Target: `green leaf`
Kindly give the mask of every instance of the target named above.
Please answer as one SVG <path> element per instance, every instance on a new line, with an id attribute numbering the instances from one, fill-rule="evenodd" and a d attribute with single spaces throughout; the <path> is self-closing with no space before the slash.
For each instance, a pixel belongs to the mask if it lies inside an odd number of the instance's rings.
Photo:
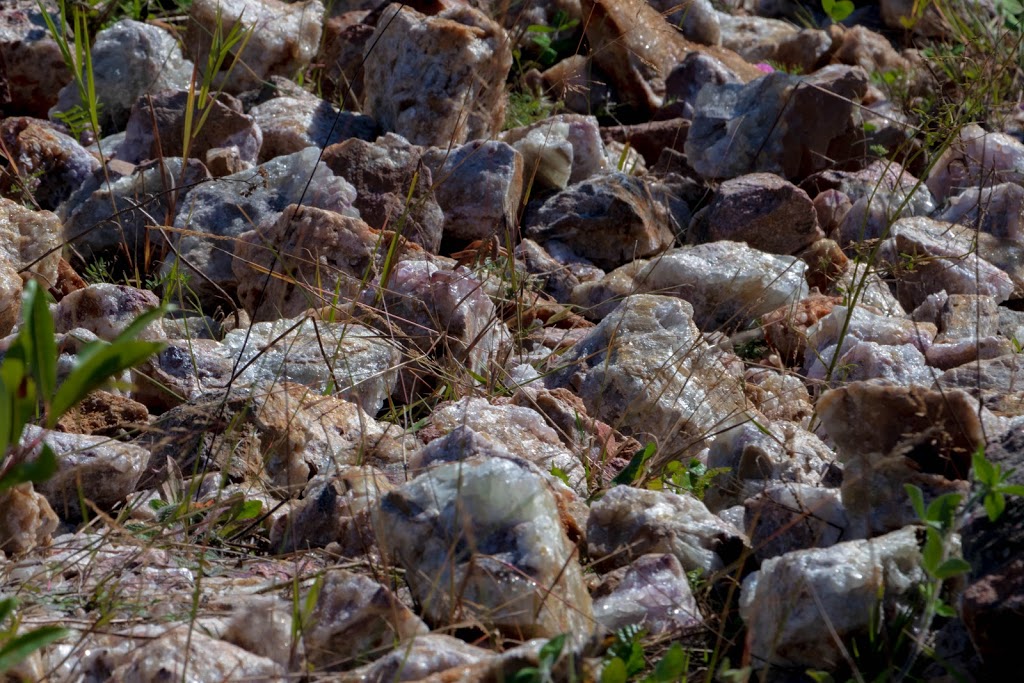
<path id="1" fill-rule="evenodd" d="M 628 675 L 625 662 L 620 658 L 616 657 L 607 663 L 602 671 L 600 679 L 600 683 L 626 683 L 628 679 Z"/>
<path id="2" fill-rule="evenodd" d="M 1020 496 L 1024 496 L 1024 486 L 1020 485 L 1009 485 L 1003 484 L 998 487 L 998 491 L 1007 495 Z"/>
<path id="3" fill-rule="evenodd" d="M 633 483 L 638 479 L 644 464 L 655 452 L 656 448 L 655 443 L 648 443 L 643 450 L 634 455 L 627 466 L 612 480 L 612 483 L 622 485 L 629 485 Z"/>
<path id="4" fill-rule="evenodd" d="M 25 633 L 13 639 L 0 648 L 0 673 L 10 670 L 34 652 L 59 639 L 69 634 L 67 629 L 54 626 L 45 626 Z"/>
<path id="5" fill-rule="evenodd" d="M 8 469 L 0 479 L 0 492 L 26 482 L 38 483 L 47 480 L 55 474 L 58 467 L 56 457 L 52 449 L 44 443 L 41 447 L 38 457 L 28 461 L 18 463 Z"/>
<path id="6" fill-rule="evenodd" d="M 919 519 L 924 520 L 925 518 L 925 511 L 923 493 L 919 487 L 911 484 L 904 484 L 904 488 L 911 501 L 913 508 Z"/>
<path id="7" fill-rule="evenodd" d="M 1005 498 L 1002 493 L 995 491 L 984 496 L 983 501 L 983 505 L 990 522 L 996 522 L 1001 516 L 1005 509 Z"/>
<path id="8" fill-rule="evenodd" d="M 922 564 L 926 572 L 933 577 L 942 560 L 943 552 L 943 540 L 939 532 L 930 527 L 926 529 L 926 541 L 922 553 Z"/>
<path id="9" fill-rule="evenodd" d="M 17 605 L 16 599 L 12 598 L 9 598 L 0 600 L 0 627 L 9 618 L 14 611 Z"/>
<path id="10" fill-rule="evenodd" d="M 951 526 L 962 496 L 954 493 L 947 493 L 936 497 L 931 501 L 927 508 L 925 519 L 929 521 L 937 521 L 945 527 Z"/>
<path id="11" fill-rule="evenodd" d="M 952 606 L 951 606 L 940 599 L 937 599 L 935 607 L 935 611 L 936 615 L 946 618 L 952 618 L 956 616 L 956 613 Z"/>
<path id="12" fill-rule="evenodd" d="M 564 484 L 569 485 L 569 479 L 567 473 L 562 469 L 558 467 L 553 465 L 550 470 L 550 474 L 555 477 L 562 481 Z"/>
<path id="13" fill-rule="evenodd" d="M 237 521 L 244 521 L 257 518 L 262 513 L 263 509 L 262 503 L 258 500 L 248 500 L 241 503 L 238 513 L 233 517 Z"/>
<path id="14" fill-rule="evenodd" d="M 932 575 L 937 579 L 943 580 L 964 574 L 970 571 L 971 565 L 961 558 L 949 558 L 943 562 L 935 571 Z"/>
<path id="15" fill-rule="evenodd" d="M 53 401 L 46 425 L 52 428 L 60 417 L 90 393 L 124 370 L 136 366 L 163 348 L 163 344 L 158 342 L 126 341 L 116 341 L 105 345 L 91 353 L 73 369 L 58 391 Z"/>
<path id="16" fill-rule="evenodd" d="M 675 683 L 681 679 L 686 670 L 688 663 L 688 658 L 686 653 L 680 644 L 676 641 L 668 650 L 663 657 L 657 664 L 652 674 L 646 679 L 654 683 Z"/>
<path id="17" fill-rule="evenodd" d="M 541 669 L 550 670 L 560 655 L 565 644 L 567 634 L 561 634 L 552 638 L 542 646 L 539 652 L 539 663 Z"/>
<path id="18" fill-rule="evenodd" d="M 39 393 L 44 400 L 52 396 L 56 389 L 57 366 L 56 368 L 57 351 L 54 339 L 54 327 L 47 301 L 47 296 L 35 280 L 29 280 L 25 287 L 23 299 L 23 325 L 18 337 L 24 336 L 33 341 L 27 348 L 30 354 L 29 360 L 32 374 L 36 381 Z"/>
<path id="19" fill-rule="evenodd" d="M 989 461 L 984 457 L 983 447 L 979 447 L 972 455 L 972 465 L 976 480 L 986 485 L 993 486 L 998 482 L 998 475 L 997 468 Z"/>

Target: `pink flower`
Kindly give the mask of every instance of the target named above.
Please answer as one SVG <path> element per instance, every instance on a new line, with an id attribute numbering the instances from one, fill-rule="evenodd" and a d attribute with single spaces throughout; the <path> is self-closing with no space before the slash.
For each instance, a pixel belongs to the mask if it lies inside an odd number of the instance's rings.
<path id="1" fill-rule="evenodd" d="M 764 63 L 758 63 L 754 65 L 754 66 L 761 71 L 765 73 L 772 73 L 776 70 L 770 64 Z"/>

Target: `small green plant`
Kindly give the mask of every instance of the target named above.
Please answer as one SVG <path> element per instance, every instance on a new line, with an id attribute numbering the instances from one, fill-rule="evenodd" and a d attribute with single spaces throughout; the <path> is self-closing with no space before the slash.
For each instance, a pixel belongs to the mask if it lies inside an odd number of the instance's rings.
<path id="1" fill-rule="evenodd" d="M 675 683 L 687 680 L 687 673 L 690 663 L 690 653 L 678 642 L 672 643 L 652 669 L 647 660 L 643 643 L 646 631 L 636 624 L 618 629 L 604 659 L 600 683 L 626 683 L 630 681 L 638 681 L 642 683 Z M 640 677 L 645 671 L 649 673 Z"/>
<path id="2" fill-rule="evenodd" d="M 566 37 L 561 35 L 575 28 L 580 23 L 578 19 L 570 19 L 564 11 L 559 10 L 555 15 L 551 26 L 535 24 L 527 27 L 526 31 L 532 42 L 540 51 L 537 61 L 541 67 L 548 67 L 554 64 L 569 50 L 574 48 L 575 44 L 571 36 Z"/>
<path id="3" fill-rule="evenodd" d="M 838 23 L 843 21 L 849 17 L 853 12 L 855 8 L 854 3 L 850 0 L 821 0 L 821 5 L 823 10 L 833 22 Z"/>
<path id="4" fill-rule="evenodd" d="M 12 598 L 0 600 L 0 674 L 8 672 L 30 656 L 34 652 L 63 637 L 68 633 L 67 629 L 55 626 L 43 626 L 18 634 L 20 621 L 16 612 L 17 604 L 16 600 Z"/>
<path id="5" fill-rule="evenodd" d="M 553 674 L 553 669 L 563 650 L 566 642 L 567 634 L 561 634 L 551 639 L 541 647 L 539 654 L 538 665 L 534 667 L 526 667 L 517 671 L 511 679 L 511 683 L 556 683 Z"/>
<path id="6" fill-rule="evenodd" d="M 667 490 L 677 493 L 690 493 L 699 499 L 703 499 L 707 489 L 715 478 L 720 475 L 728 472 L 730 468 L 725 467 L 708 469 L 706 465 L 696 458 L 692 458 L 687 464 L 677 461 L 672 461 L 666 464 L 662 475 L 651 480 L 647 485 L 648 489 Z"/>

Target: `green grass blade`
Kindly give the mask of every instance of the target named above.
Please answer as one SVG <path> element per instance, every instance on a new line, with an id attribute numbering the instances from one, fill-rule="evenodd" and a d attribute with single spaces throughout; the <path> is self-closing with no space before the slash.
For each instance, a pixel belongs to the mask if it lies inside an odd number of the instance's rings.
<path id="1" fill-rule="evenodd" d="M 57 369 L 56 365 L 57 351 L 54 339 L 54 328 L 45 293 L 33 279 L 26 284 L 23 302 L 23 311 L 24 321 L 21 333 L 33 341 L 29 348 L 32 372 L 37 384 L 37 389 L 44 400 L 55 393 L 57 381 Z"/>
<path id="2" fill-rule="evenodd" d="M 0 649 L 0 673 L 6 672 L 14 667 L 36 651 L 57 640 L 64 637 L 68 634 L 68 630 L 60 627 L 52 626 L 43 626 L 14 638 Z"/>
<path id="3" fill-rule="evenodd" d="M 53 451 L 47 445 L 43 444 L 38 457 L 30 461 L 18 463 L 6 471 L 0 478 L 0 492 L 26 482 L 41 482 L 47 480 L 55 474 L 58 468 L 56 457 Z"/>
<path id="4" fill-rule="evenodd" d="M 72 371 L 58 391 L 52 404 L 47 426 L 53 428 L 58 418 L 83 399 L 92 391 L 101 387 L 104 383 L 124 370 L 136 366 L 163 348 L 163 344 L 159 342 L 127 341 L 116 341 L 95 351 Z"/>

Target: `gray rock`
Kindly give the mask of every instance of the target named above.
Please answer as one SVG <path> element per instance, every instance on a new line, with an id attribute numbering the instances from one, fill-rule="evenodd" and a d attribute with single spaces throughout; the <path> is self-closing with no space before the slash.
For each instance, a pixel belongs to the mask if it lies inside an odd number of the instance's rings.
<path id="1" fill-rule="evenodd" d="M 930 355 L 936 346 L 930 345 L 925 353 L 912 344 L 881 344 L 852 337 L 846 337 L 841 345 L 830 345 L 818 350 L 814 359 L 810 361 L 806 375 L 809 380 L 824 380 L 833 384 L 874 379 L 881 379 L 902 386 L 916 385 L 929 386 L 935 378 L 935 371 L 928 367 Z"/>
<path id="2" fill-rule="evenodd" d="M 917 588 L 925 578 L 915 529 L 908 528 L 868 541 L 850 541 L 827 548 L 796 551 L 765 561 L 759 571 L 747 577 L 741 590 L 740 613 L 747 627 L 753 664 L 760 668 L 775 666 L 833 669 L 843 662 L 841 646 L 832 633 L 844 644 L 854 637 L 867 634 L 881 594 L 883 619 L 887 620 L 907 608 L 918 597 Z M 830 628 L 822 628 L 825 618 Z"/>
<path id="3" fill-rule="evenodd" d="M 355 190 L 347 181 L 334 175 L 326 165 L 318 164 L 319 148 L 311 147 L 300 152 L 277 158 L 254 169 L 226 177 L 193 190 L 185 201 L 178 201 L 178 212 L 174 222 L 175 228 L 191 232 L 181 236 L 175 249 L 184 261 L 179 268 L 191 276 L 189 286 L 203 302 L 223 295 L 208 282 L 207 278 L 228 293 L 233 293 L 239 283 L 232 269 L 232 252 L 224 246 L 223 238 L 235 238 L 259 224 L 278 217 L 288 205 L 302 201 L 303 205 L 337 212 L 344 215 L 359 217 L 354 207 Z M 169 255 L 161 272 L 167 276 L 176 265 L 174 258 Z M 191 273 L 193 269 L 200 271 L 203 277 Z"/>
<path id="4" fill-rule="evenodd" d="M 64 237 L 85 262 L 103 259 L 116 263 L 125 260 L 131 272 L 146 262 L 147 245 L 165 245 L 164 233 L 149 226 L 164 225 L 165 218 L 183 204 L 190 193 L 200 184 L 209 180 L 209 173 L 199 161 L 191 160 L 183 170 L 181 158 L 170 157 L 147 168 L 137 168 L 127 175 L 121 175 L 111 168 L 95 171 L 59 209 Z"/>
<path id="5" fill-rule="evenodd" d="M 550 198 L 526 220 L 524 235 L 543 244 L 555 241 L 564 244 L 580 257 L 584 258 L 603 268 L 612 269 L 638 258 L 648 258 L 672 246 L 675 237 L 669 227 L 669 207 L 653 191 L 648 181 L 615 171 L 572 186 Z"/>
<path id="6" fill-rule="evenodd" d="M 825 236 L 818 225 L 817 214 L 810 197 L 802 190 L 774 174 L 758 173 L 738 177 L 722 183 L 709 207 L 691 226 L 691 240 L 699 242 L 726 240 L 747 243 L 751 248 L 774 254 L 795 254 Z"/>
<path id="7" fill-rule="evenodd" d="M 150 453 L 139 446 L 117 442 L 106 437 L 81 435 L 44 430 L 29 424 L 22 435 L 22 444 L 29 448 L 30 453 L 38 453 L 43 442 L 52 449 L 57 459 L 58 469 L 52 477 L 37 485 L 38 491 L 46 497 L 51 506 L 64 520 L 76 520 L 85 515 L 92 516 L 92 508 L 80 509 L 82 497 L 106 512 L 123 501 L 134 491 L 149 461 Z"/>
<path id="8" fill-rule="evenodd" d="M 324 18 L 324 5 L 318 0 L 307 0 L 303 2 L 287 3 L 276 0 L 195 0 L 191 5 L 186 40 L 189 55 L 198 65 L 206 64 L 215 35 L 223 35 L 234 25 L 239 25 L 243 35 L 250 34 L 235 68 L 218 73 L 213 83 L 231 93 L 257 88 L 272 76 L 284 76 L 290 78 L 310 64 L 317 52 Z"/>
<path id="9" fill-rule="evenodd" d="M 69 332 L 77 328 L 87 329 L 105 341 L 112 341 L 128 327 L 140 315 L 161 305 L 160 299 L 150 291 L 126 286 L 102 283 L 93 285 L 72 292 L 61 299 L 54 314 L 55 332 Z M 166 339 L 166 335 L 161 320 L 151 322 L 137 337 L 149 341 Z"/>
<path id="10" fill-rule="evenodd" d="M 976 405 L 966 393 L 952 390 L 940 391 L 919 387 L 903 387 L 863 382 L 857 382 L 824 394 L 818 402 L 818 414 L 844 465 L 842 498 L 854 537 L 869 537 L 897 529 L 917 519 L 903 485 L 914 484 L 923 490 L 927 502 L 945 492 L 964 492 L 969 486 L 970 456 L 984 440 Z M 872 425 L 871 430 L 863 430 L 862 425 Z"/>
<path id="11" fill-rule="evenodd" d="M 392 3 L 381 16 L 364 61 L 365 110 L 384 130 L 398 133 L 415 144 L 445 147 L 475 139 L 490 139 L 501 129 L 505 111 L 504 83 L 512 64 L 511 43 L 503 29 L 480 11 L 467 7 L 447 9 L 428 17 L 410 8 Z"/>
<path id="12" fill-rule="evenodd" d="M 830 547 L 844 538 L 848 522 L 838 489 L 823 488 L 811 485 L 787 483 L 773 486 L 744 502 L 744 522 L 756 559 L 760 562 L 798 550 Z"/>
<path id="13" fill-rule="evenodd" d="M 258 656 L 268 658 L 287 670 L 294 670 L 304 653 L 304 645 L 294 622 L 294 605 L 291 601 L 277 597 L 261 596 L 247 596 L 241 605 L 235 605 L 235 610 L 222 636 L 223 640 Z"/>
<path id="14" fill-rule="evenodd" d="M 999 309 L 995 300 L 992 296 L 964 294 L 953 294 L 947 296 L 939 312 L 938 326 L 939 332 L 935 340 L 938 343 L 964 339 L 993 336 L 997 333 L 999 326 Z"/>
<path id="15" fill-rule="evenodd" d="M 762 16 L 739 16 L 723 13 L 718 17 L 721 28 L 721 45 L 735 51 L 747 61 L 753 63 L 764 63 L 777 60 L 780 45 L 798 34 L 799 28 L 792 23 Z"/>
<path id="16" fill-rule="evenodd" d="M 879 258 L 896 277 L 895 294 L 906 309 L 911 310 L 923 302 L 927 295 L 943 290 L 950 294 L 972 294 L 992 296 L 999 303 L 1008 299 L 1014 290 L 1014 283 L 1007 274 L 979 255 L 974 230 L 922 217 L 900 219 L 892 225 L 889 238 L 879 248 Z"/>
<path id="17" fill-rule="evenodd" d="M 46 118 L 48 110 L 57 102 L 57 93 L 71 79 L 58 46 L 48 31 L 41 11 L 37 2 L 11 2 L 0 11 L 0 77 L 5 85 L 0 91 L 0 108 L 8 115 L 24 115 Z M 51 16 L 56 23 L 59 19 L 54 12 Z"/>
<path id="18" fill-rule="evenodd" d="M 307 318 L 255 323 L 250 328 L 233 330 L 225 336 L 220 354 L 236 364 L 236 381 L 245 384 L 284 381 L 304 384 L 316 392 L 328 392 L 356 403 L 370 414 L 376 414 L 395 387 L 401 355 L 399 350 L 379 333 L 357 324 L 319 321 Z"/>
<path id="19" fill-rule="evenodd" d="M 403 334 L 399 337 L 408 343 L 412 355 L 428 354 L 447 363 L 452 359 L 479 374 L 488 375 L 494 364 L 501 365 L 511 335 L 481 283 L 464 268 L 445 270 L 430 262 L 421 260 L 400 261 L 393 271 L 379 303 L 387 322 L 385 333 L 392 337 L 396 328 Z M 365 304 L 373 305 L 375 293 L 367 290 L 362 297 Z"/>
<path id="20" fill-rule="evenodd" d="M 412 146 L 398 135 L 388 134 L 371 143 L 358 139 L 352 139 L 325 149 L 322 161 L 337 175 L 344 178 L 356 188 L 355 206 L 366 223 L 378 229 L 401 230 L 402 236 L 435 254 L 440 246 L 446 217 L 438 203 L 439 199 L 435 192 L 432 169 L 420 164 L 422 148 Z M 472 179 L 468 168 L 466 172 L 457 171 L 458 177 L 449 177 L 455 169 L 445 169 L 452 186 L 462 185 L 463 192 L 479 191 L 487 181 L 483 177 Z M 465 208 L 476 213 L 469 218 L 483 219 L 485 208 L 477 204 L 466 204 Z M 456 198 L 457 187 L 445 188 L 445 199 Z M 454 219 L 461 211 L 453 204 L 450 211 Z"/>
<path id="21" fill-rule="evenodd" d="M 936 220 L 960 224 L 992 235 L 998 238 L 1007 239 L 1017 242 L 1024 242 L 1024 186 L 1012 183 L 1004 183 L 988 187 L 971 187 L 950 198 L 943 211 L 935 215 Z"/>
<path id="22" fill-rule="evenodd" d="M 395 488 L 381 472 L 371 467 L 344 466 L 326 475 L 317 476 L 308 483 L 300 500 L 284 515 L 278 518 L 271 529 L 270 540 L 272 547 L 278 552 L 286 553 L 321 547 L 334 543 L 338 544 L 337 553 L 345 557 L 354 557 L 370 553 L 376 546 L 371 519 L 371 511 L 383 495 Z"/>
<path id="23" fill-rule="evenodd" d="M 669 23 L 681 29 L 683 34 L 686 38 L 695 42 L 707 45 L 719 45 L 723 43 L 720 23 L 724 16 L 717 11 L 709 0 L 653 0 L 649 4 L 663 14 Z"/>
<path id="24" fill-rule="evenodd" d="M 59 218 L 49 211 L 34 211 L 8 199 L 0 198 L 0 256 L 25 277 L 37 279 L 45 287 L 56 286 L 58 274 L 58 263 L 60 259 L 61 231 Z"/>
<path id="25" fill-rule="evenodd" d="M 522 156 L 506 143 L 491 140 L 471 142 L 451 149 L 445 147 L 425 151 L 421 162 L 430 169 L 433 181 L 432 189 L 444 214 L 444 236 L 451 238 L 467 240 L 499 238 L 503 244 L 508 242 L 517 224 L 517 213 L 524 186 L 524 165 Z"/>
<path id="26" fill-rule="evenodd" d="M 373 140 L 377 133 L 377 127 L 373 119 L 365 115 L 351 112 L 342 112 L 324 100 L 287 97 L 275 97 L 254 107 L 249 112 L 262 131 L 263 143 L 259 151 L 259 162 L 265 162 L 279 156 L 295 153 L 311 146 L 324 148 L 347 139 Z"/>
<path id="27" fill-rule="evenodd" d="M 742 83 L 741 79 L 718 60 L 711 56 L 700 52 L 690 52 L 665 78 L 666 100 L 677 103 L 681 116 L 692 120 L 697 96 L 701 89 L 707 84 L 722 85 L 727 83 L 736 84 Z"/>
<path id="28" fill-rule="evenodd" d="M 97 33 L 91 51 L 96 97 L 101 105 L 98 118 L 101 127 L 106 134 L 122 130 L 127 122 L 132 107 L 140 96 L 171 89 L 186 90 L 192 77 L 193 63 L 183 57 L 179 45 L 169 32 L 157 26 L 123 18 L 115 24 Z M 58 101 L 49 112 L 49 118 L 56 120 L 59 114 L 66 113 L 83 104 L 77 86 L 71 82 L 60 91 Z"/>
<path id="29" fill-rule="evenodd" d="M 699 626 L 703 620 L 692 592 L 685 572 L 676 556 L 672 554 L 647 554 L 639 557 L 629 566 L 617 587 L 608 595 L 594 601 L 594 618 L 610 632 L 632 625 L 642 626 L 649 634 L 660 634 Z"/>
<path id="30" fill-rule="evenodd" d="M 1016 416 L 1024 413 L 1024 393 L 1021 389 L 1021 379 L 1024 375 L 1020 354 L 1014 354 L 960 366 L 942 373 L 936 380 L 937 387 L 946 390 L 956 388 L 961 389 L 980 401 L 982 405 L 998 415 Z"/>
<path id="31" fill-rule="evenodd" d="M 711 511 L 718 512 L 730 506 L 739 504 L 764 490 L 767 485 L 781 482 L 821 486 L 827 484 L 833 469 L 834 454 L 817 436 L 796 424 L 783 422 L 770 423 L 763 419 L 745 423 L 719 434 L 712 443 L 706 457 L 708 469 L 722 469 L 723 473 L 716 477 L 705 495 L 705 501 Z"/>
<path id="32" fill-rule="evenodd" d="M 515 128 L 503 133 L 502 140 L 512 145 L 523 156 L 526 179 L 532 179 L 537 187 L 564 189 L 570 184 L 580 182 L 607 169 L 608 165 L 605 155 L 605 146 L 601 139 L 596 117 L 567 114 L 560 114 L 521 128 Z"/>
<path id="33" fill-rule="evenodd" d="M 705 574 L 720 570 L 738 561 L 750 545 L 742 532 L 710 512 L 702 502 L 693 496 L 617 485 L 592 505 L 587 527 L 588 553 L 597 566 L 605 570 L 630 564 L 633 560 L 649 553 L 665 553 L 675 556 L 684 571 L 698 570 Z"/>
<path id="34" fill-rule="evenodd" d="M 429 630 L 426 624 L 398 599 L 391 591 L 367 577 L 342 570 L 328 573 L 320 589 L 310 617 L 310 626 L 305 635 L 307 655 L 312 664 L 322 670 L 335 671 L 353 668 L 362 658 L 390 650 L 405 640 L 427 634 Z"/>
<path id="35" fill-rule="evenodd" d="M 771 368 L 754 366 L 748 369 L 744 374 L 745 392 L 755 408 L 768 419 L 801 424 L 805 427 L 814 411 L 806 384 L 796 375 L 778 371 Z"/>
<path id="36" fill-rule="evenodd" d="M 244 309 L 258 322 L 298 316 L 310 309 L 343 305 L 359 297 L 368 279 L 380 273 L 394 234 L 373 229 L 360 219 L 327 210 L 291 204 L 281 213 L 259 224 L 256 229 L 242 233 L 236 242 L 232 270 L 237 282 L 237 296 Z M 399 239 L 395 259 L 407 255 L 409 244 Z"/>
<path id="37" fill-rule="evenodd" d="M 427 620 L 436 626 L 455 624 L 471 619 L 515 638 L 546 637 L 568 632 L 571 643 L 582 643 L 593 631 L 592 601 L 583 581 L 582 570 L 575 556 L 576 550 L 563 529 L 556 500 L 547 481 L 535 467 L 524 461 L 477 458 L 432 468 L 398 490 L 386 494 L 380 506 L 377 534 L 384 552 L 406 570 L 406 579 Z"/>
<path id="38" fill-rule="evenodd" d="M 237 646 L 208 636 L 201 629 L 183 625 L 139 644 L 125 657 L 126 661 L 111 674 L 115 679 L 127 683 L 148 683 L 165 678 L 181 680 L 188 671 L 187 679 L 196 683 L 220 683 L 227 680 L 257 679 L 269 683 L 282 683 L 287 680 L 284 669 L 274 661 L 254 654 Z"/>
<path id="39" fill-rule="evenodd" d="M 127 123 L 124 140 L 115 150 L 116 159 L 135 163 L 167 157 L 179 157 L 184 153 L 186 113 L 189 97 L 188 90 L 170 90 L 139 98 L 133 105 Z M 241 164 L 247 169 L 255 165 L 265 136 L 252 116 L 243 113 L 241 102 L 223 92 L 208 104 L 207 109 L 197 116 L 205 115 L 205 120 L 197 131 L 198 119 L 192 122 L 192 139 L 188 140 L 189 158 L 206 161 L 209 151 L 221 148 L 232 148 Z"/>
<path id="40" fill-rule="evenodd" d="M 988 133 L 977 124 L 968 124 L 961 129 L 959 138 L 937 159 L 931 169 L 926 182 L 933 195 L 941 201 L 956 195 L 969 188 L 988 187 L 1010 182 L 1018 184 L 1024 183 L 1024 144 L 1006 133 Z"/>
<path id="41" fill-rule="evenodd" d="M 88 152 L 72 137 L 58 130 L 50 122 L 24 117 L 9 117 L 0 122 L 0 138 L 12 160 L 16 165 L 15 173 L 7 171 L 0 176 L 0 193 L 22 203 L 30 197 L 40 209 L 55 210 L 100 166 L 98 159 Z"/>
<path id="42" fill-rule="evenodd" d="M 397 683 L 403 681 L 431 680 L 434 674 L 483 662 L 495 657 L 495 652 L 471 645 L 460 639 L 443 634 L 431 633 L 410 637 L 398 647 L 371 663 L 352 671 L 348 677 L 342 679 L 343 683 Z"/>
<path id="43" fill-rule="evenodd" d="M 168 339 L 165 347 L 132 371 L 134 386 L 131 393 L 133 398 L 156 412 L 162 412 L 192 400 L 211 390 L 222 389 L 229 384 L 234 370 L 234 362 L 222 355 L 222 346 L 212 339 Z"/>
<path id="44" fill-rule="evenodd" d="M 709 85 L 700 91 L 695 104 L 695 116 L 685 146 L 688 161 L 705 179 L 730 178 L 755 171 L 772 172 L 787 178 L 802 178 L 852 154 L 857 137 L 862 134 L 855 103 L 865 95 L 868 82 L 866 73 L 861 68 L 831 65 L 806 78 L 776 72 L 745 85 Z"/>
<path id="45" fill-rule="evenodd" d="M 747 407 L 741 384 L 730 377 L 718 355 L 701 336 L 692 320 L 692 308 L 683 300 L 666 296 L 639 295 L 628 298 L 559 359 L 559 370 L 547 378 L 549 387 L 564 386 L 572 389 L 583 401 L 590 416 L 600 420 L 643 442 L 652 441 L 658 444 L 656 460 L 662 463 L 695 455 L 709 444 L 713 434 L 745 419 Z"/>

